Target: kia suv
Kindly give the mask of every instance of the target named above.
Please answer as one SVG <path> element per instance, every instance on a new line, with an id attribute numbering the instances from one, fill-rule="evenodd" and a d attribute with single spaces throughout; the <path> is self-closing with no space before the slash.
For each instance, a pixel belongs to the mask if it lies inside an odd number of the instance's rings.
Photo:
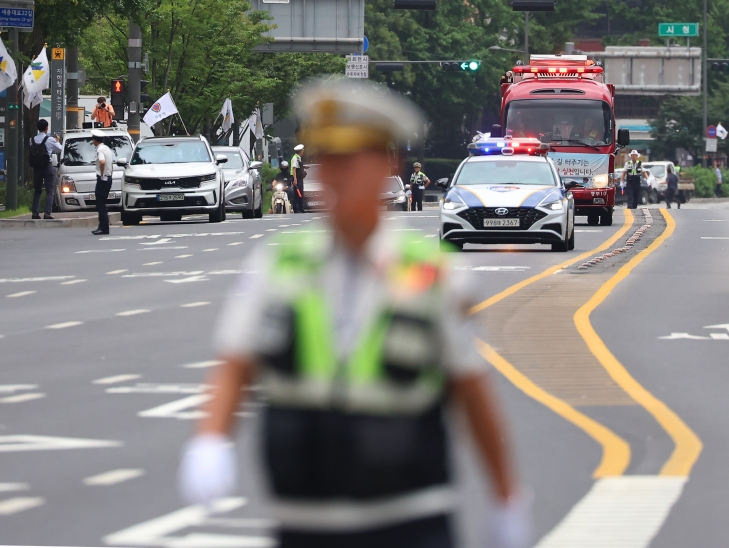
<path id="1" fill-rule="evenodd" d="M 183 215 L 208 214 L 210 223 L 225 221 L 224 177 L 221 165 L 228 161 L 224 155 L 215 156 L 206 139 L 200 136 L 190 137 L 158 137 L 144 139 L 138 142 L 129 161 L 117 161 L 117 164 L 125 168 L 122 183 L 122 221 L 125 226 L 139 224 L 144 216 L 159 216 L 162 221 L 180 221 Z"/>

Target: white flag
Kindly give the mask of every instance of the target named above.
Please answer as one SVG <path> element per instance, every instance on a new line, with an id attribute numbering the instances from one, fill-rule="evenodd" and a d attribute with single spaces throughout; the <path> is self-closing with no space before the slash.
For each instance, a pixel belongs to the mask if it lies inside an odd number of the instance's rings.
<path id="1" fill-rule="evenodd" d="M 41 104 L 43 100 L 42 93 L 41 91 L 37 91 L 32 93 L 28 93 L 26 89 L 23 92 L 23 98 L 24 96 L 23 102 L 27 109 L 31 110 L 30 109 L 36 106 Z"/>
<path id="2" fill-rule="evenodd" d="M 232 103 L 231 99 L 227 98 L 224 102 L 220 114 L 223 118 L 222 126 L 222 130 L 225 132 L 229 131 L 234 123 L 234 119 Z"/>
<path id="3" fill-rule="evenodd" d="M 23 84 L 27 93 L 31 95 L 36 92 L 40 92 L 50 86 L 50 71 L 49 62 L 47 57 L 46 48 L 44 47 L 38 56 L 33 60 L 23 76 Z"/>
<path id="4" fill-rule="evenodd" d="M 264 133 L 261 119 L 260 110 L 257 108 L 254 115 L 256 119 L 254 128 L 253 126 L 252 128 L 257 141 L 264 137 Z"/>
<path id="5" fill-rule="evenodd" d="M 716 132 L 717 136 L 718 137 L 723 140 L 729 135 L 729 131 L 720 123 L 719 123 L 716 128 Z"/>
<path id="6" fill-rule="evenodd" d="M 0 40 L 0 91 L 7 89 L 17 80 L 17 71 L 15 63 L 8 53 L 1 39 Z"/>
<path id="7" fill-rule="evenodd" d="M 143 119 L 146 124 L 151 127 L 158 122 L 168 117 L 178 113 L 176 106 L 171 96 L 170 92 L 167 92 L 150 107 Z"/>

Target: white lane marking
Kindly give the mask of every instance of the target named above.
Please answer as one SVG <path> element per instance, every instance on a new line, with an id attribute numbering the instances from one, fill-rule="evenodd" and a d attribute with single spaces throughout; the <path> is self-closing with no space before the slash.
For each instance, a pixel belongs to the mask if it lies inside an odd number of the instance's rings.
<path id="1" fill-rule="evenodd" d="M 138 251 L 163 250 L 175 250 L 186 249 L 189 247 L 187 246 L 161 246 L 163 247 L 145 248 L 139 248 Z"/>
<path id="2" fill-rule="evenodd" d="M 397 228 L 395 229 L 391 229 L 391 231 L 397 231 L 395 232 L 404 231 L 423 231 L 423 229 L 417 228 Z"/>
<path id="3" fill-rule="evenodd" d="M 702 221 L 707 222 L 726 222 L 729 220 L 723 219 L 705 219 Z"/>
<path id="4" fill-rule="evenodd" d="M 40 497 L 16 497 L 0 501 L 0 515 L 10 515 L 14 514 L 43 505 L 46 501 Z"/>
<path id="5" fill-rule="evenodd" d="M 710 335 L 711 339 L 716 340 L 729 340 L 729 333 L 711 333 Z"/>
<path id="6" fill-rule="evenodd" d="M 128 269 L 118 269 L 120 270 L 115 270 L 107 272 L 106 274 L 109 275 L 119 274 L 128 271 Z"/>
<path id="7" fill-rule="evenodd" d="M 161 264 L 163 264 L 164 263 L 160 261 L 156 261 L 154 262 L 144 263 L 143 266 L 151 266 Z"/>
<path id="8" fill-rule="evenodd" d="M 285 228 L 293 225 L 284 224 L 286 225 L 279 225 L 279 228 Z"/>
<path id="9" fill-rule="evenodd" d="M 122 442 L 117 441 L 88 439 L 70 438 L 50 436 L 22 435 L 10 435 L 8 436 L 0 436 L 0 453 L 5 452 L 76 449 L 85 448 L 95 448 L 118 447 L 123 446 Z"/>
<path id="10" fill-rule="evenodd" d="M 101 249 L 97 250 L 89 250 L 77 251 L 74 253 L 79 254 L 99 253 L 112 252 L 119 252 L 127 250 L 125 249 Z"/>
<path id="11" fill-rule="evenodd" d="M 207 301 L 198 301 L 200 302 L 196 302 L 188 303 L 180 305 L 180 307 L 185 307 L 189 308 L 203 306 L 211 304 L 211 302 Z"/>
<path id="12" fill-rule="evenodd" d="M 226 244 L 229 246 L 235 246 L 242 245 L 245 243 L 243 242 L 234 242 Z"/>
<path id="13" fill-rule="evenodd" d="M 151 239 L 156 239 L 161 237 L 161 235 L 138 235 L 134 236 L 112 236 L 100 238 L 100 241 L 121 240 L 128 240 Z"/>
<path id="14" fill-rule="evenodd" d="M 123 275 L 122 277 L 126 278 L 149 277 L 160 277 L 183 276 L 193 276 L 197 275 L 204 274 L 204 271 L 176 271 L 174 272 L 154 272 L 136 273 Z"/>
<path id="15" fill-rule="evenodd" d="M 209 360 L 205 361 L 198 362 L 182 365 L 183 368 L 189 368 L 193 369 L 202 368 L 208 368 L 217 366 L 222 364 L 224 362 L 220 360 Z"/>
<path id="16" fill-rule="evenodd" d="M 0 385 L 0 393 L 6 392 L 9 393 L 15 392 L 21 390 L 29 390 L 37 388 L 39 386 L 34 384 L 22 385 Z"/>
<path id="17" fill-rule="evenodd" d="M 265 230 L 269 232 L 272 231 L 277 231 L 277 229 L 267 229 Z"/>
<path id="18" fill-rule="evenodd" d="M 185 254 L 176 256 L 174 257 L 178 259 L 190 257 L 194 255 L 191 254 Z"/>
<path id="19" fill-rule="evenodd" d="M 118 469 L 85 478 L 82 482 L 86 485 L 93 486 L 110 486 L 142 476 L 145 472 L 141 469 Z"/>
<path id="20" fill-rule="evenodd" d="M 197 408 L 212 398 L 211 394 L 197 394 L 167 403 L 138 413 L 138 417 L 153 418 L 174 418 L 180 420 L 198 420 L 207 416 L 206 412 Z M 183 409 L 196 408 L 191 411 L 183 411 Z"/>
<path id="21" fill-rule="evenodd" d="M 67 281 L 65 282 L 61 282 L 61 285 L 72 285 L 84 282 L 89 280 L 85 279 L 76 279 L 74 280 Z"/>
<path id="22" fill-rule="evenodd" d="M 729 333 L 729 324 L 718 324 L 716 325 L 704 326 L 704 329 L 726 329 Z"/>
<path id="23" fill-rule="evenodd" d="M 658 339 L 665 340 L 690 339 L 688 340 L 710 340 L 710 337 L 697 336 L 691 335 L 688 333 L 671 333 L 671 335 L 658 337 Z"/>
<path id="24" fill-rule="evenodd" d="M 93 384 L 113 384 L 130 380 L 141 378 L 141 375 L 137 374 L 121 374 L 123 375 L 118 375 L 97 379 L 93 381 L 92 380 Z"/>
<path id="25" fill-rule="evenodd" d="M 51 276 L 49 277 L 42 277 L 20 278 L 14 278 L 0 279 L 0 283 L 12 283 L 33 282 L 52 281 L 65 280 L 70 279 L 76 276 Z"/>
<path id="26" fill-rule="evenodd" d="M 11 483 L 0 483 L 0 492 L 5 492 L 24 491 L 29 489 L 28 484 L 22 483 Z"/>
<path id="27" fill-rule="evenodd" d="M 430 235 L 425 235 L 426 238 L 434 238 L 438 235 L 436 234 L 428 234 Z"/>
<path id="28" fill-rule="evenodd" d="M 250 237 L 250 239 L 255 239 L 260 238 L 265 235 L 261 234 L 255 234 Z"/>
<path id="29" fill-rule="evenodd" d="M 584 498 L 576 504 L 563 520 L 537 544 L 534 548 L 646 548 L 659 531 L 671 508 L 680 496 L 687 477 L 648 476 L 624 476 L 599 479 Z"/>
<path id="30" fill-rule="evenodd" d="M 579 233 L 600 233 L 604 231 L 600 229 L 599 229 L 575 229 L 574 232 Z"/>
<path id="31" fill-rule="evenodd" d="M 198 544 L 192 545 L 188 543 L 192 534 L 182 537 L 173 537 L 167 536 L 184 529 L 203 525 L 209 514 L 216 514 L 233 511 L 243 506 L 248 502 L 243 497 L 217 499 L 207 508 L 201 505 L 189 506 L 165 515 L 132 526 L 106 536 L 103 539 L 104 543 L 111 545 L 134 546 L 177 546 L 179 542 L 183 542 L 185 546 L 192 548 Z M 238 537 L 238 543 L 230 546 L 237 546 L 241 548 L 249 546 L 255 546 L 267 548 L 276 544 L 245 544 L 246 540 L 254 537 Z M 218 546 L 218 544 L 205 543 L 202 547 Z"/>
<path id="32" fill-rule="evenodd" d="M 211 248 L 202 250 L 204 252 L 210 252 L 219 250 L 219 248 Z"/>
<path id="33" fill-rule="evenodd" d="M 729 240 L 729 237 L 701 237 L 701 239 L 710 240 Z"/>
<path id="34" fill-rule="evenodd" d="M 494 272 L 517 272 L 524 271 L 530 269 L 530 267 L 524 266 L 478 266 L 474 267 L 468 266 L 458 266 L 453 268 L 453 270 L 466 270 L 471 271 Z"/>
<path id="35" fill-rule="evenodd" d="M 172 241 L 172 238 L 162 238 L 158 240 L 153 242 L 140 242 L 140 245 L 151 246 L 163 245 L 168 243 Z"/>
<path id="36" fill-rule="evenodd" d="M 21 394 L 0 398 L 0 403 L 18 403 L 40 399 L 46 397 L 46 394 L 42 393 L 27 393 Z"/>
<path id="37" fill-rule="evenodd" d="M 6 298 L 16 298 L 33 294 L 37 293 L 38 292 L 34 290 L 32 291 L 24 291 L 8 295 L 6 295 Z"/>
<path id="38" fill-rule="evenodd" d="M 83 322 L 81 321 L 67 321 L 69 322 L 64 322 L 56 324 L 45 326 L 46 329 L 63 329 L 65 328 L 77 326 L 83 324 Z"/>
<path id="39" fill-rule="evenodd" d="M 134 310 L 130 310 L 117 313 L 116 316 L 120 316 L 123 317 L 136 315 L 151 312 L 151 310 L 147 309 L 138 309 Z"/>
<path id="40" fill-rule="evenodd" d="M 163 280 L 164 282 L 177 284 L 182 283 L 186 283 L 202 281 L 208 281 L 210 280 L 203 275 L 199 275 L 197 276 L 193 276 L 181 279 L 169 280 Z"/>
<path id="41" fill-rule="evenodd" d="M 106 389 L 106 393 L 120 393 L 129 394 L 133 393 L 150 394 L 199 394 L 208 389 L 208 386 L 203 384 L 166 384 L 144 383 L 138 383 L 133 386 L 114 387 Z"/>

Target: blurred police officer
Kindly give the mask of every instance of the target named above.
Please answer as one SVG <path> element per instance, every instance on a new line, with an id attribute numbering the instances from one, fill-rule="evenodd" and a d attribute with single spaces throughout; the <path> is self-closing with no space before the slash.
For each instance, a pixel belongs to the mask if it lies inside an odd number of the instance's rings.
<path id="1" fill-rule="evenodd" d="M 304 213 L 304 181 L 305 173 L 301 154 L 303 154 L 304 148 L 304 144 L 300 144 L 293 148 L 295 151 L 290 163 L 293 185 L 293 194 L 294 198 L 293 207 L 295 213 Z"/>
<path id="2" fill-rule="evenodd" d="M 414 162 L 413 167 L 414 171 L 411 176 L 410 181 L 412 196 L 412 211 L 422 211 L 422 205 L 425 189 L 430 183 L 430 179 L 421 171 L 422 167 L 419 162 Z"/>
<path id="3" fill-rule="evenodd" d="M 97 229 L 91 232 L 96 235 L 109 234 L 109 221 L 107 203 L 109 193 L 112 185 L 113 163 L 113 154 L 110 148 L 104 144 L 104 140 L 105 136 L 103 131 L 95 129 L 91 131 L 93 143 L 96 147 L 96 184 L 95 188 L 96 208 L 98 212 L 99 223 Z"/>
<path id="4" fill-rule="evenodd" d="M 640 155 L 635 149 L 630 152 L 630 159 L 625 164 L 622 176 L 622 181 L 627 181 L 626 187 L 627 193 L 627 207 L 630 209 L 636 209 L 638 205 L 641 192 L 641 179 L 645 177 L 646 181 L 648 177 L 646 171 L 643 171 L 642 164 L 638 159 Z"/>
<path id="5" fill-rule="evenodd" d="M 295 100 L 308 148 L 319 157 L 322 185 L 336 203 L 323 231 L 312 226 L 281 241 L 279 246 L 262 246 L 248 259 L 256 268 L 248 269 L 229 299 L 219 323 L 216 340 L 222 364 L 210 378 L 213 398 L 195 436 L 187 445 L 180 470 L 180 490 L 189 501 L 203 504 L 230 494 L 235 489 L 236 457 L 231 438 L 244 387 L 259 382 L 266 396 L 262 428 L 265 468 L 271 488 L 280 548 L 452 548 L 449 517 L 456 504 L 448 463 L 444 407 L 453 399 L 464 412 L 484 464 L 492 476 L 497 499 L 495 548 L 527 548 L 528 506 L 516 488 L 502 426 L 489 382 L 486 366 L 475 351 L 463 291 L 451 279 L 446 259 L 433 245 L 406 232 L 387 232 L 379 217 L 379 196 L 390 167 L 388 145 L 402 145 L 423 126 L 419 113 L 402 97 L 362 84 L 342 80 L 308 85 Z"/>

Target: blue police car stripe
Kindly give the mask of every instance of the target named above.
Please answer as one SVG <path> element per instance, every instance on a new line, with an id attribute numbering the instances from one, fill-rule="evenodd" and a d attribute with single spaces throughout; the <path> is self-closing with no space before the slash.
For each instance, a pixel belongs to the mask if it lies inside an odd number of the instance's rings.
<path id="1" fill-rule="evenodd" d="M 456 186 L 451 189 L 451 192 L 453 192 L 469 207 L 484 207 L 487 205 L 482 202 L 478 196 L 469 190 L 463 187 Z"/>

